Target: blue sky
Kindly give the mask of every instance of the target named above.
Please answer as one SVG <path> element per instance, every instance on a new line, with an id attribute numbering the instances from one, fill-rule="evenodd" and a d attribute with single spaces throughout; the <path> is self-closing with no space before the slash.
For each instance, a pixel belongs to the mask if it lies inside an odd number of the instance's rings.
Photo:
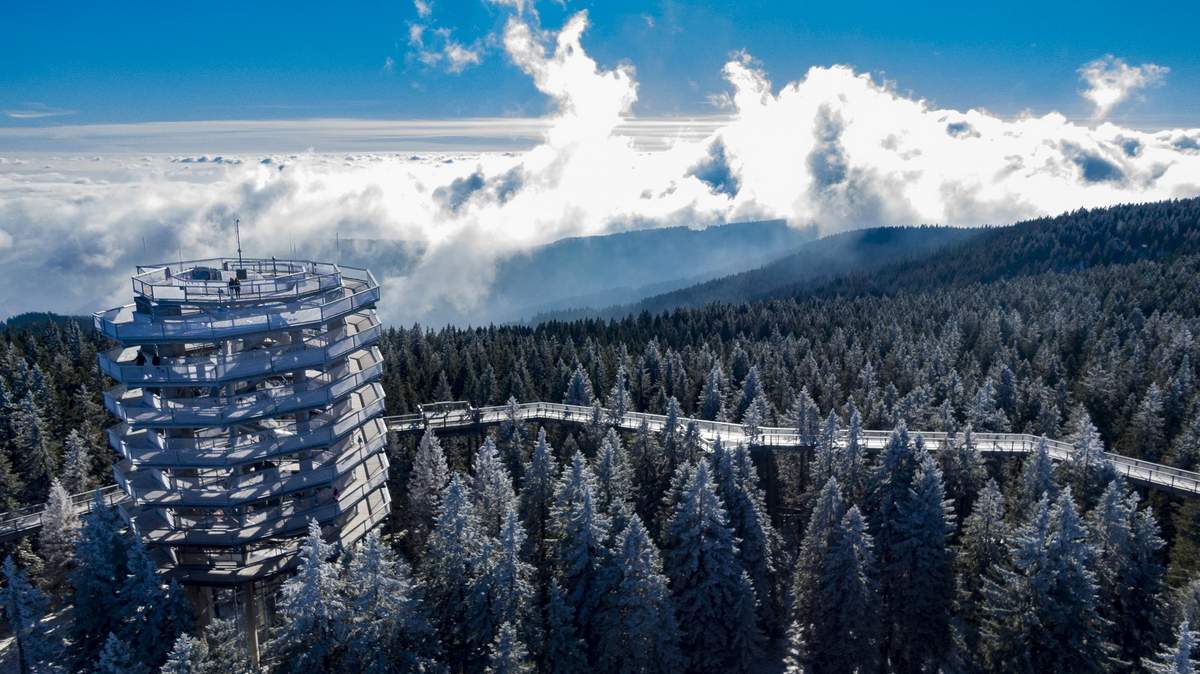
<path id="1" fill-rule="evenodd" d="M 498 44 L 509 9 L 479 0 L 431 0 L 430 15 L 422 17 L 413 2 L 60 2 L 4 2 L 0 18 L 0 126 L 15 126 L 227 119 L 291 119 L 320 117 L 439 118 L 544 115 L 549 104 Z M 1081 96 L 1080 66 L 1109 53 L 1131 64 L 1154 63 L 1170 69 L 1159 86 L 1147 87 L 1114 109 L 1108 119 L 1133 128 L 1200 127 L 1200 53 L 1193 32 L 1200 18 L 1200 3 L 1093 3 L 1073 8 L 1063 3 L 815 3 L 744 0 L 728 2 L 577 2 L 537 4 L 539 25 L 556 31 L 573 12 L 588 9 L 591 24 L 582 44 L 601 66 L 634 65 L 640 92 L 633 113 L 648 116 L 713 114 L 709 95 L 729 89 L 720 72 L 733 50 L 748 49 L 777 85 L 802 78 L 809 66 L 840 63 L 894 81 L 898 90 L 958 110 L 981 107 L 1001 116 L 1057 110 L 1071 118 L 1087 119 L 1092 107 Z M 449 72 L 444 62 L 426 66 L 410 38 L 412 25 L 425 26 L 425 49 L 440 49 L 438 29 L 479 57 L 459 72 Z"/>

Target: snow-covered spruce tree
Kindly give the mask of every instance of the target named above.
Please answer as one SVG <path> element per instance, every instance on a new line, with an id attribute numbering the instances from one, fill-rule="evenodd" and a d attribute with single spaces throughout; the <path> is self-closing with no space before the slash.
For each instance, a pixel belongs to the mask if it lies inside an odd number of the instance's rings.
<path id="1" fill-rule="evenodd" d="M 957 579 L 957 611 L 956 648 L 962 662 L 977 662 L 980 645 L 980 627 L 984 621 L 985 581 L 989 579 L 996 582 L 998 570 L 1008 566 L 1008 543 L 1010 529 L 1005 518 L 1004 499 L 995 481 L 989 480 L 975 501 L 971 514 L 964 520 L 959 548 L 955 560 Z"/>
<path id="2" fill-rule="evenodd" d="M 791 405 L 785 415 L 785 419 L 790 427 L 802 438 L 815 438 L 818 432 L 820 421 L 820 414 L 816 404 L 810 395 L 807 387 L 803 387 L 793 400 Z"/>
<path id="3" fill-rule="evenodd" d="M 232 619 L 214 619 L 204 630 L 203 637 L 206 647 L 206 655 L 203 660 L 203 667 L 200 674 L 253 674 L 253 669 L 246 652 L 244 639 L 236 621 Z"/>
<path id="4" fill-rule="evenodd" d="M 476 514 L 460 475 L 454 473 L 444 493 L 439 514 L 426 546 L 420 573 L 431 621 L 439 636 L 447 664 L 453 672 L 462 672 L 469 662 L 480 662 L 486 654 L 473 651 L 469 623 L 469 598 L 492 545 L 481 530 Z"/>
<path id="5" fill-rule="evenodd" d="M 474 458 L 472 467 L 471 496 L 483 533 L 493 538 L 498 536 L 507 511 L 516 507 L 516 497 L 512 482 L 507 469 L 501 459 L 495 444 L 489 436 L 479 448 Z"/>
<path id="6" fill-rule="evenodd" d="M 166 660 L 160 670 L 160 674 L 205 674 L 206 669 L 205 664 L 207 657 L 207 643 L 201 638 L 196 638 L 184 632 L 178 636 L 167 656 Z"/>
<path id="7" fill-rule="evenodd" d="M 62 644 L 55 642 L 41 623 L 46 611 L 48 602 L 45 596 L 30 583 L 24 572 L 18 570 L 11 556 L 5 558 L 3 569 L 6 584 L 0 591 L 0 600 L 4 616 L 11 631 L 19 671 L 37 674 L 62 671 Z"/>
<path id="8" fill-rule="evenodd" d="M 623 534 L 618 550 L 604 567 L 605 585 L 610 588 L 603 598 L 595 619 L 599 638 L 596 672 L 614 673 L 632 672 L 670 674 L 681 670 L 684 663 L 679 651 L 679 633 L 666 577 L 662 573 L 658 550 L 650 539 L 639 517 L 634 514 Z"/>
<path id="9" fill-rule="evenodd" d="M 519 511 L 528 536 L 528 548 L 533 552 L 528 557 L 535 561 L 535 570 L 539 573 L 544 571 L 550 511 L 555 485 L 558 478 L 558 466 L 552 449 L 547 441 L 545 429 L 539 429 L 537 441 L 531 454 L 530 460 L 525 469 L 525 480 L 519 496 Z"/>
<path id="10" fill-rule="evenodd" d="M 771 408 L 764 393 L 760 390 L 758 395 L 753 398 L 741 419 L 746 434 L 751 444 L 757 444 L 761 443 L 762 428 L 770 422 Z"/>
<path id="11" fill-rule="evenodd" d="M 519 629 L 511 623 L 505 622 L 499 628 L 490 648 L 486 674 L 530 674 L 535 670 L 529 658 L 528 650 L 521 638 Z"/>
<path id="12" fill-rule="evenodd" d="M 724 376 L 717 362 L 706 376 L 698 404 L 700 419 L 720 421 L 725 420 L 725 402 L 723 390 L 723 384 Z"/>
<path id="13" fill-rule="evenodd" d="M 1181 431 L 1175 440 L 1170 453 L 1166 459 L 1169 464 L 1185 470 L 1196 470 L 1200 465 L 1200 414 L 1197 414 Z"/>
<path id="14" fill-rule="evenodd" d="M 1048 440 L 1043 436 L 1039 440 L 1033 453 L 1024 458 L 1017 484 L 1016 501 L 1012 514 L 1019 519 L 1027 516 L 1045 494 L 1052 500 L 1057 498 L 1058 488 L 1054 478 L 1054 466 L 1050 456 Z"/>
<path id="15" fill-rule="evenodd" d="M 892 638 L 895 633 L 897 605 L 901 600 L 905 579 L 892 572 L 905 567 L 899 563 L 901 547 L 908 534 L 904 513 L 914 486 L 915 474 L 920 461 L 918 454 L 924 454 L 923 448 L 918 452 L 908 435 L 906 423 L 900 421 L 880 455 L 872 477 L 873 486 L 867 502 L 871 509 L 866 513 L 873 533 L 880 572 L 881 617 L 884 633 L 884 653 L 889 657 L 892 653 Z"/>
<path id="16" fill-rule="evenodd" d="M 526 436 L 525 425 L 520 416 L 521 412 L 520 404 L 516 398 L 510 397 L 506 404 L 506 410 L 505 417 L 498 429 L 497 436 L 498 449 L 515 487 L 520 487 L 522 477 L 521 473 L 524 468 Z"/>
<path id="17" fill-rule="evenodd" d="M 1162 394 L 1157 384 L 1152 382 L 1131 417 L 1121 444 L 1123 452 L 1150 461 L 1158 462 L 1166 451 L 1165 422 Z"/>
<path id="18" fill-rule="evenodd" d="M 1111 668 L 1110 645 L 1104 638 L 1105 624 L 1098 612 L 1097 586 L 1091 568 L 1095 554 L 1075 509 L 1071 489 L 1063 490 L 1052 506 L 1046 496 L 1036 505 L 1030 517 L 1017 531 L 1010 548 L 1012 568 L 999 570 L 999 582 L 986 581 L 986 618 L 983 630 L 984 659 L 991 671 L 1036 671 L 1105 672 Z"/>
<path id="19" fill-rule="evenodd" d="M 536 604 L 536 591 L 533 581 L 534 568 L 520 558 L 526 535 L 515 510 L 509 509 L 499 536 L 473 586 L 468 602 L 468 623 L 470 638 L 476 650 L 484 651 L 491 647 L 501 626 L 507 624 L 514 628 L 522 644 L 537 643 L 537 630 L 533 615 Z"/>
<path id="20" fill-rule="evenodd" d="M 738 557 L 737 543 L 729 526 L 725 509 L 718 496 L 706 462 L 700 462 L 683 491 L 680 500 L 667 524 L 664 546 L 664 569 L 670 581 L 682 635 L 681 644 L 689 671 L 710 672 L 745 669 L 761 650 L 762 636 L 752 610 L 747 617 L 739 603 L 745 596 L 753 596 L 753 586 Z"/>
<path id="21" fill-rule="evenodd" d="M 122 639 L 111 633 L 107 636 L 94 667 L 88 667 L 96 674 L 149 674 L 150 668 L 137 660 L 128 645 Z"/>
<path id="22" fill-rule="evenodd" d="M 962 521 L 970 514 L 975 499 L 987 479 L 987 473 L 976 445 L 972 427 L 968 425 L 960 435 L 956 435 L 951 446 L 937 453 L 937 459 L 942 471 L 946 494 L 953 502 L 956 521 Z"/>
<path id="23" fill-rule="evenodd" d="M 343 586 L 347 618 L 345 667 L 350 671 L 378 674 L 398 671 L 407 672 L 421 672 L 436 669 L 438 652 L 436 635 L 428 622 L 418 591 L 406 562 L 381 543 L 376 532 L 370 532 L 357 546 L 346 570 Z"/>
<path id="24" fill-rule="evenodd" d="M 730 451 L 718 439 L 713 444 L 710 456 L 716 483 L 722 502 L 726 504 L 730 524 L 739 543 L 738 550 L 739 558 L 751 579 L 758 602 L 757 612 L 760 625 L 767 634 L 777 634 L 782 630 L 784 623 L 783 591 L 776 561 L 783 542 L 772 525 L 759 484 L 756 470 L 745 445 L 738 445 Z"/>
<path id="25" fill-rule="evenodd" d="M 269 648 L 283 670 L 296 674 L 337 671 L 345 657 L 345 635 L 350 620 L 337 564 L 332 561 L 334 547 L 323 540 L 320 525 L 314 519 L 309 521 L 307 537 L 301 547 L 300 562 L 296 575 L 286 581 L 281 588 L 277 606 L 280 622 L 276 628 Z"/>
<path id="26" fill-rule="evenodd" d="M 821 423 L 819 431 L 815 437 L 815 448 L 806 479 L 806 486 L 799 499 L 799 509 L 802 520 L 806 520 L 811 515 L 812 509 L 829 479 L 836 476 L 840 461 L 840 450 L 837 445 L 838 421 L 835 411 L 831 410 L 825 421 Z"/>
<path id="27" fill-rule="evenodd" d="M 634 499 L 631 470 L 628 457 L 615 430 L 609 429 L 593 462 L 594 472 L 596 477 L 598 504 L 605 513 L 611 513 L 614 504 L 632 505 Z"/>
<path id="28" fill-rule="evenodd" d="M 1164 569 L 1158 559 L 1158 554 L 1164 543 L 1158 535 L 1158 526 L 1149 510 L 1138 511 L 1138 494 L 1131 492 L 1127 494 L 1122 479 L 1110 483 L 1087 518 L 1089 539 L 1096 549 L 1095 570 L 1099 600 L 1099 612 L 1108 623 L 1107 638 L 1115 647 L 1114 658 L 1123 663 L 1136 663 L 1152 654 L 1155 646 L 1165 635 L 1161 634 L 1159 596 L 1162 586 Z"/>
<path id="29" fill-rule="evenodd" d="M 901 529 L 888 564 L 882 571 L 888 578 L 896 601 L 890 607 L 890 625 L 884 626 L 891 631 L 889 659 L 897 671 L 930 671 L 938 669 L 947 656 L 950 639 L 950 617 L 955 596 L 953 554 L 947 543 L 954 526 L 951 502 L 945 498 L 940 469 L 927 451 L 921 454 L 909 497 L 900 507 Z"/>
<path id="30" fill-rule="evenodd" d="M 985 432 L 1007 432 L 1009 428 L 1009 421 L 1005 413 L 997 404 L 994 384 L 991 378 L 987 378 L 978 387 L 968 415 L 968 421 L 975 429 Z"/>
<path id="31" fill-rule="evenodd" d="M 865 497 L 868 480 L 866 469 L 867 460 L 865 447 L 862 437 L 863 429 L 861 415 L 851 399 L 847 404 L 848 410 L 847 414 L 848 424 L 845 441 L 845 446 L 840 455 L 840 460 L 835 473 L 842 488 L 844 497 L 848 503 L 857 504 L 862 502 Z"/>
<path id="32" fill-rule="evenodd" d="M 576 453 L 564 470 L 555 492 L 555 500 L 551 518 L 551 559 L 554 569 L 554 576 L 564 591 L 566 600 L 574 615 L 576 628 L 589 646 L 596 643 L 597 634 L 593 624 L 594 615 L 604 591 L 601 582 L 601 571 L 610 554 L 604 543 L 608 539 L 610 523 L 606 515 L 599 510 L 595 494 L 595 479 L 582 454 Z"/>
<path id="33" fill-rule="evenodd" d="M 634 506 L 637 513 L 646 521 L 653 521 L 657 514 L 657 507 L 666 488 L 666 479 L 669 475 L 665 472 L 667 464 L 666 458 L 653 433 L 649 429 L 648 421 L 643 419 L 631 443 L 628 451 L 633 489 L 636 496 Z"/>
<path id="34" fill-rule="evenodd" d="M 422 550 L 439 509 L 441 495 L 449 479 L 449 471 L 441 444 L 432 430 L 426 430 L 418 445 L 407 487 L 408 509 L 407 516 L 409 549 L 415 552 Z"/>
<path id="35" fill-rule="evenodd" d="M 1196 674 L 1196 664 L 1193 658 L 1193 653 L 1196 647 L 1197 635 L 1190 629 L 1190 624 L 1186 619 L 1177 627 L 1174 645 L 1158 653 L 1155 657 L 1142 660 L 1142 667 L 1150 674 Z"/>
<path id="36" fill-rule="evenodd" d="M 52 476 L 56 473 L 58 449 L 55 445 L 45 417 L 44 409 L 35 398 L 34 392 L 31 388 L 18 402 L 12 414 L 13 442 L 18 451 L 17 455 L 21 462 L 20 471 L 27 488 L 27 495 L 32 499 L 39 498 L 46 493 Z"/>
<path id="37" fill-rule="evenodd" d="M 751 366 L 747 374 L 742 383 L 741 389 L 737 396 L 737 400 L 734 410 L 733 417 L 736 419 L 744 419 L 744 416 L 749 409 L 756 398 L 763 394 L 763 390 L 758 371 L 757 366 Z"/>
<path id="38" fill-rule="evenodd" d="M 659 511 L 659 521 L 654 524 L 659 545 L 661 546 L 668 536 L 667 527 L 670 520 L 682 499 L 684 491 L 691 480 L 697 466 L 695 462 L 688 461 L 679 465 L 671 477 L 668 487 L 661 500 Z"/>
<path id="39" fill-rule="evenodd" d="M 74 428 L 67 437 L 65 442 L 62 475 L 62 482 L 65 489 L 71 494 L 86 492 L 95 486 L 91 473 L 93 459 L 89 441 Z"/>
<path id="40" fill-rule="evenodd" d="M 63 598 L 68 591 L 69 576 L 75 565 L 75 549 L 79 538 L 80 522 L 71 500 L 70 495 L 58 479 L 54 479 L 51 483 L 48 499 L 42 514 L 42 527 L 38 537 L 38 545 L 41 557 L 44 562 L 43 579 L 44 587 L 51 596 L 57 599 Z"/>
<path id="41" fill-rule="evenodd" d="M 684 461 L 684 452 L 682 445 L 683 426 L 681 420 L 683 412 L 677 399 L 673 398 L 668 400 L 664 423 L 661 433 L 660 441 L 664 465 L 660 477 L 664 482 L 668 481 L 680 463 Z"/>
<path id="42" fill-rule="evenodd" d="M 820 617 L 820 603 L 819 582 L 823 573 L 824 563 L 845 510 L 837 479 L 831 476 L 826 482 L 813 505 L 793 571 L 790 640 L 801 661 L 805 661 L 807 657 L 807 643 L 814 629 L 814 624 Z"/>
<path id="43" fill-rule="evenodd" d="M 550 579 L 547 591 L 546 622 L 540 670 L 546 674 L 584 674 L 589 671 L 583 643 L 574 624 L 574 612 L 567 603 L 562 589 L 555 578 Z"/>
<path id="44" fill-rule="evenodd" d="M 623 364 L 618 367 L 613 385 L 610 389 L 607 400 L 607 405 L 610 423 L 616 423 L 628 413 L 635 411 L 632 399 L 628 389 L 628 374 Z"/>
<path id="45" fill-rule="evenodd" d="M 591 406 L 595 399 L 592 384 L 588 375 L 580 363 L 576 362 L 569 384 L 563 396 L 563 403 L 568 405 L 585 406 Z"/>
<path id="46" fill-rule="evenodd" d="M 807 651 L 809 667 L 816 672 L 873 672 L 877 670 L 880 657 L 880 629 L 876 580 L 871 540 L 857 506 L 850 506 L 838 525 L 825 555 L 817 589 L 816 618 L 804 644 L 796 645 Z"/>
<path id="47" fill-rule="evenodd" d="M 73 618 L 70 633 L 73 667 L 77 670 L 85 670 L 92 667 L 110 634 L 119 632 L 126 605 L 121 600 L 119 592 L 126 574 L 126 543 L 121 534 L 121 523 L 116 511 L 104 503 L 100 493 L 96 490 L 92 509 L 83 519 L 84 524 L 75 549 L 76 567 L 70 575 L 73 592 Z"/>
<path id="48" fill-rule="evenodd" d="M 1115 474 L 1110 461 L 1105 457 L 1103 442 L 1086 409 L 1081 406 L 1076 409 L 1071 436 L 1073 447 L 1070 457 L 1064 466 L 1066 480 L 1084 510 L 1089 510 L 1094 504 Z"/>
<path id="49" fill-rule="evenodd" d="M 191 607 L 178 584 L 173 582 L 168 588 L 164 588 L 156 567 L 139 538 L 133 538 L 127 550 L 128 573 L 120 590 L 120 601 L 125 614 L 118 635 L 129 648 L 136 661 L 152 669 L 157 668 L 180 633 L 191 629 L 193 614 Z"/>

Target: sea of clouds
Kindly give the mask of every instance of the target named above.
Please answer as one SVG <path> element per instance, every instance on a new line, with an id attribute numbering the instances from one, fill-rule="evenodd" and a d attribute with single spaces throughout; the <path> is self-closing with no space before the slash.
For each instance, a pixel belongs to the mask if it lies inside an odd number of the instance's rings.
<path id="1" fill-rule="evenodd" d="M 248 254 L 285 256 L 309 243 L 339 238 L 399 239 L 417 244 L 422 254 L 410 271 L 385 277 L 384 318 L 407 323 L 432 320 L 448 306 L 462 313 L 484 301 L 497 260 L 564 237 L 682 224 L 692 226 L 761 218 L 785 218 L 796 226 L 815 224 L 826 232 L 884 224 L 996 224 L 1083 207 L 1200 195 L 1200 129 L 1138 131 L 1099 120 L 1114 105 L 1164 72 L 1103 58 L 1082 71 L 1099 118 L 1084 125 L 1056 113 L 1005 119 L 981 110 L 940 110 L 846 66 L 813 67 L 799 80 L 776 87 L 748 54 L 734 54 L 723 69 L 731 90 L 719 99 L 724 114 L 703 120 L 639 120 L 631 113 L 639 90 L 633 66 L 599 67 L 581 45 L 588 18 L 581 12 L 554 34 L 518 14 L 509 19 L 501 41 L 506 54 L 554 104 L 555 112 L 545 119 L 384 122 L 321 120 L 281 123 L 193 123 L 0 131 L 0 147 L 20 147 L 20 151 L 0 152 L 0 315 L 43 310 L 80 314 L 130 301 L 128 275 L 135 263 L 232 253 L 235 218 Z M 290 142 L 316 135 L 345 151 L 290 154 L 253 151 L 254 141 L 273 137 Z M 154 151 L 191 133 L 232 154 L 179 156 Z M 84 155 L 58 150 L 91 143 L 110 151 Z M 457 147 L 427 140 L 449 134 L 462 138 Z M 416 151 L 371 151 L 405 146 Z"/>

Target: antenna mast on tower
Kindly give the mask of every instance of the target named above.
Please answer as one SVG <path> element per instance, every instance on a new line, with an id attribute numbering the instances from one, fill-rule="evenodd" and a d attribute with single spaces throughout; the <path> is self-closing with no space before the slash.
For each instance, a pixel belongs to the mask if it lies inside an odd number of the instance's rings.
<path id="1" fill-rule="evenodd" d="M 237 250 L 239 263 L 239 267 L 243 265 L 242 254 L 242 250 L 240 240 L 240 218 L 235 218 L 235 233 L 237 245 Z"/>

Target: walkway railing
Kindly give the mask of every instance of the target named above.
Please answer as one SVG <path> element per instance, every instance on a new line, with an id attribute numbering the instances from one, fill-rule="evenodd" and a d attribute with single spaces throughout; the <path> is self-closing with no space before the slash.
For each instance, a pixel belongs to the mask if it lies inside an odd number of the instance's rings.
<path id="1" fill-rule="evenodd" d="M 390 432 L 413 433 L 426 430 L 464 430 L 500 424 L 509 418 L 508 406 L 489 406 L 479 408 L 457 409 L 430 415 L 413 414 L 383 417 Z M 1200 496 L 1200 473 L 1193 472 L 1108 452 L 1100 452 L 1097 456 L 1109 459 L 1119 473 L 1135 484 L 1166 489 L 1188 496 Z M 543 402 L 520 403 L 517 415 L 521 421 L 587 424 L 593 421 L 593 407 Z M 1027 454 L 1035 451 L 1042 438 L 1027 434 L 1003 433 L 974 433 L 973 437 L 977 451 L 986 454 Z M 742 424 L 682 418 L 678 420 L 680 432 L 690 423 L 695 423 L 703 441 L 711 442 L 719 438 L 724 443 L 748 443 L 751 438 Z M 0 515 L 0 540 L 41 528 L 42 507 L 37 506 Z M 812 447 L 816 438 L 798 434 L 794 429 L 782 427 L 761 427 L 754 444 L 782 449 Z M 665 415 L 633 412 L 618 416 L 601 408 L 604 423 L 626 430 L 638 430 L 644 422 L 650 431 L 661 431 L 668 423 Z M 865 448 L 879 449 L 887 445 L 892 431 L 864 430 L 858 438 Z M 920 435 L 930 452 L 944 449 L 950 436 L 946 433 L 910 431 L 912 439 Z M 1047 439 L 1050 457 L 1056 461 L 1068 461 L 1075 451 L 1070 443 Z M 118 485 L 112 484 L 100 490 L 106 504 L 113 505 L 125 502 L 127 498 Z M 94 497 L 92 492 L 71 496 L 78 513 L 83 514 L 90 511 Z M 843 430 L 838 441 L 844 444 L 847 435 Z"/>

